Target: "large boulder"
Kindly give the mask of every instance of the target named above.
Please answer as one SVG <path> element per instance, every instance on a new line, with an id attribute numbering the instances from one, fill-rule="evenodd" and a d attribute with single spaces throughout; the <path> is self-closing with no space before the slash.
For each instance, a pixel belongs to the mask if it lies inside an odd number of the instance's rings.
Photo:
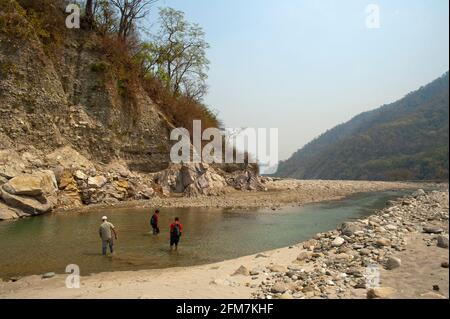
<path id="1" fill-rule="evenodd" d="M 218 195 L 223 192 L 227 184 L 224 178 L 212 170 L 208 169 L 203 174 L 195 176 L 193 180 L 185 189 L 185 194 L 188 196 L 211 195 Z M 189 174 L 189 181 L 191 181 L 192 176 Z M 187 182 L 184 179 L 183 182 Z"/>
<path id="2" fill-rule="evenodd" d="M 180 176 L 181 165 L 173 164 L 168 168 L 154 175 L 154 182 L 161 186 L 164 189 L 168 190 L 169 192 L 182 193 L 184 192 L 184 188 L 181 182 L 182 178 Z"/>
<path id="3" fill-rule="evenodd" d="M 241 171 L 237 171 L 231 174 L 227 179 L 227 184 L 232 187 L 238 190 L 252 190 L 250 191 L 257 190 L 261 191 L 266 190 L 257 173 L 249 169 Z"/>
<path id="4" fill-rule="evenodd" d="M 20 211 L 26 214 L 35 215 L 42 214 L 47 212 L 54 208 L 57 203 L 57 198 L 56 194 L 57 190 L 57 183 L 53 171 L 47 170 L 39 171 L 32 174 L 21 174 L 11 179 L 1 187 L 1 197 L 8 206 L 16 212 Z"/>
<path id="5" fill-rule="evenodd" d="M 3 190 L 13 195 L 40 196 L 42 195 L 47 196 L 52 196 L 56 194 L 57 188 L 57 184 L 55 176 L 53 171 L 47 170 L 40 171 L 30 174 L 21 174 L 13 178 L 6 183 L 2 186 Z"/>
<path id="6" fill-rule="evenodd" d="M 7 205 L 16 209 L 19 209 L 28 214 L 33 215 L 37 215 L 41 214 L 46 213 L 53 209 L 54 205 L 44 197 L 36 198 L 28 196 L 21 196 L 13 195 L 3 190 L 1 192 L 1 196 L 4 201 Z"/>
<path id="7" fill-rule="evenodd" d="M 227 186 L 226 180 L 212 167 L 205 163 L 188 163 L 190 164 L 177 165 L 173 165 L 164 171 L 155 175 L 154 181 L 164 189 L 164 188 L 176 193 L 183 193 L 187 196 L 212 195 L 217 195 L 223 192 L 225 187 Z"/>
<path id="8" fill-rule="evenodd" d="M 29 174 L 22 174 L 13 178 L 7 183 L 2 186 L 3 190 L 13 195 L 17 195 L 38 196 L 43 194 L 41 182 L 42 181 L 40 177 Z"/>

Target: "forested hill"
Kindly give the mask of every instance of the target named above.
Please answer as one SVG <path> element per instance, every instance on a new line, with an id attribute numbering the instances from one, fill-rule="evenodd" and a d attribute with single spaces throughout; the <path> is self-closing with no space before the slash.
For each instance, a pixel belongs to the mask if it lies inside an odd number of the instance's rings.
<path id="1" fill-rule="evenodd" d="M 276 176 L 303 179 L 345 179 L 368 180 L 415 180 L 444 179 L 448 181 L 449 145 L 449 77 L 448 71 L 443 76 L 396 102 L 356 116 L 348 122 L 337 126 L 323 134 L 295 153 L 287 160 L 280 163 Z"/>

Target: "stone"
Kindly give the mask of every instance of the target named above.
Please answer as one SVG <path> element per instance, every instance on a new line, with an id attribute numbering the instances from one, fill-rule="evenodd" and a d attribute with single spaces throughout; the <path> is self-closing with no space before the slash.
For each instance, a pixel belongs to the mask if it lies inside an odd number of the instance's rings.
<path id="1" fill-rule="evenodd" d="M 435 226 L 426 226 L 422 228 L 425 233 L 432 234 L 439 234 L 443 232 L 443 229 L 439 227 Z"/>
<path id="2" fill-rule="evenodd" d="M 107 165 L 108 166 L 104 169 L 109 172 L 118 174 L 123 177 L 125 178 L 130 176 L 132 174 L 131 173 L 126 164 L 127 163 L 123 163 L 115 161 Z"/>
<path id="3" fill-rule="evenodd" d="M 365 256 L 369 255 L 371 252 L 370 250 L 366 248 L 363 248 L 359 250 L 360 255 Z"/>
<path id="4" fill-rule="evenodd" d="M 448 298 L 440 294 L 433 292 L 428 292 L 420 295 L 421 299 L 446 299 Z"/>
<path id="5" fill-rule="evenodd" d="M 145 199 L 150 199 L 154 196 L 155 192 L 154 189 L 145 185 L 143 185 L 139 190 L 138 192 L 139 196 L 140 196 Z"/>
<path id="6" fill-rule="evenodd" d="M 282 273 L 287 271 L 287 268 L 283 266 L 279 265 L 274 265 L 269 268 L 271 272 L 280 273 Z"/>
<path id="7" fill-rule="evenodd" d="M 416 198 L 426 195 L 426 193 L 423 189 L 419 189 L 413 193 L 412 195 L 415 199 Z"/>
<path id="8" fill-rule="evenodd" d="M 393 257 L 389 257 L 391 258 L 388 258 L 385 264 L 386 269 L 391 270 L 398 268 L 401 266 L 401 259 L 399 258 Z"/>
<path id="9" fill-rule="evenodd" d="M 53 272 L 46 272 L 48 273 L 44 273 L 42 276 L 43 279 L 46 279 L 54 277 L 56 274 Z"/>
<path id="10" fill-rule="evenodd" d="M 14 208 L 19 209 L 28 214 L 33 215 L 37 215 L 49 212 L 53 207 L 52 203 L 48 201 L 44 198 L 44 201 L 42 202 L 32 197 L 24 196 L 20 196 L 9 194 L 8 192 L 2 191 L 1 196 L 6 204 Z"/>
<path id="11" fill-rule="evenodd" d="M 58 186 L 55 174 L 52 170 L 42 170 L 40 171 L 34 172 L 32 175 L 37 177 L 41 179 L 41 184 L 42 190 L 44 195 L 48 196 L 52 196 L 55 195 L 58 189 Z"/>
<path id="12" fill-rule="evenodd" d="M 22 174 L 13 178 L 6 183 L 2 186 L 3 190 L 13 195 L 17 195 L 38 196 L 43 194 L 41 182 L 41 178 L 34 176 L 30 174 Z"/>
<path id="13" fill-rule="evenodd" d="M 233 274 L 232 276 L 242 275 L 243 276 L 250 276 L 250 272 L 249 271 L 245 266 L 241 265 Z"/>
<path id="14" fill-rule="evenodd" d="M 370 299 L 386 299 L 392 296 L 396 291 L 394 288 L 388 287 L 374 287 L 376 288 L 372 288 L 368 289 L 367 294 L 367 298 Z"/>
<path id="15" fill-rule="evenodd" d="M 357 224 L 350 222 L 346 222 L 341 225 L 341 231 L 343 235 L 347 236 L 351 236 L 355 234 L 355 232 L 361 231 L 361 226 L 360 228 Z"/>
<path id="16" fill-rule="evenodd" d="M 10 179 L 24 172 L 27 166 L 27 162 L 21 158 L 21 157 L 16 151 L 9 149 L 4 150 L 0 150 L 0 176 L 1 176 L 7 179 Z"/>
<path id="17" fill-rule="evenodd" d="M 60 190 L 64 190 L 68 185 L 75 185 L 75 182 L 71 171 L 69 170 L 64 170 L 61 174 L 58 180 L 58 186 Z"/>
<path id="18" fill-rule="evenodd" d="M 340 253 L 336 255 L 335 254 L 334 260 L 338 262 L 343 262 L 351 259 L 352 257 L 351 255 L 344 253 Z"/>
<path id="19" fill-rule="evenodd" d="M 442 268 L 449 268 L 449 262 L 445 261 L 446 262 L 442 262 L 441 265 Z"/>
<path id="20" fill-rule="evenodd" d="M 379 247 L 390 246 L 391 244 L 390 240 L 385 238 L 380 238 L 376 240 L 375 244 Z"/>
<path id="21" fill-rule="evenodd" d="M 385 226 L 385 229 L 390 231 L 394 231 L 398 229 L 398 227 L 394 225 L 390 224 L 389 224 Z"/>
<path id="22" fill-rule="evenodd" d="M 76 170 L 74 174 L 73 175 L 76 179 L 80 180 L 84 180 L 88 179 L 88 177 L 84 172 L 80 170 Z"/>
<path id="23" fill-rule="evenodd" d="M 252 276 L 258 276 L 260 273 L 260 271 L 253 269 L 255 270 L 251 270 L 249 274 Z"/>
<path id="24" fill-rule="evenodd" d="M 280 299 L 288 300 L 293 299 L 295 298 L 289 293 L 286 292 L 282 294 L 279 298 Z"/>
<path id="25" fill-rule="evenodd" d="M 279 293 L 283 294 L 284 293 L 288 290 L 288 286 L 285 283 L 281 282 L 277 282 L 272 286 L 271 291 L 273 293 Z"/>
<path id="26" fill-rule="evenodd" d="M 447 236 L 439 235 L 437 238 L 437 247 L 444 248 L 448 249 L 449 247 L 449 238 Z"/>
<path id="27" fill-rule="evenodd" d="M 311 252 L 308 252 L 304 251 L 300 253 L 297 258 L 297 261 L 304 261 L 310 259 L 312 255 Z"/>
<path id="28" fill-rule="evenodd" d="M 345 241 L 346 240 L 341 237 L 336 237 L 331 244 L 334 247 L 338 247 L 342 246 L 345 242 Z"/>
<path id="29" fill-rule="evenodd" d="M 100 176 L 90 177 L 88 179 L 88 187 L 95 188 L 100 188 L 104 186 L 107 182 L 107 180 L 104 176 L 98 175 Z"/>

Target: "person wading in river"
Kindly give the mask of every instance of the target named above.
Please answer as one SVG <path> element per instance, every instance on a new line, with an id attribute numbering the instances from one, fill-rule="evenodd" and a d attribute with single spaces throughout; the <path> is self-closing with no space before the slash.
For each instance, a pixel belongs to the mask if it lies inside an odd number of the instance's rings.
<path id="1" fill-rule="evenodd" d="M 158 235 L 160 232 L 160 230 L 158 226 L 159 218 L 159 210 L 156 210 L 154 214 L 152 216 L 150 222 L 153 231 L 153 235 Z"/>
<path id="2" fill-rule="evenodd" d="M 180 218 L 176 217 L 174 223 L 170 224 L 169 229 L 170 227 L 170 247 L 171 251 L 174 247 L 175 250 L 177 250 L 178 244 L 182 234 L 182 225 L 179 221 L 179 219 Z"/>
<path id="3" fill-rule="evenodd" d="M 103 215 L 102 220 L 102 224 L 100 225 L 99 232 L 100 237 L 102 241 L 102 254 L 106 256 L 107 250 L 107 246 L 109 246 L 111 255 L 114 251 L 113 247 L 114 243 L 112 235 L 114 235 L 114 239 L 118 239 L 117 233 L 113 224 L 107 221 L 107 217 Z"/>

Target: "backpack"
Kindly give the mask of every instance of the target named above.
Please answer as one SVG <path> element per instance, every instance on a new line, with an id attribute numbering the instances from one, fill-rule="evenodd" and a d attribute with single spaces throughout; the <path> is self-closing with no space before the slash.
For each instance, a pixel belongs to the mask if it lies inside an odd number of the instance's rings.
<path id="1" fill-rule="evenodd" d="M 153 226 L 156 226 L 156 217 L 154 214 L 151 218 L 150 224 Z"/>
<path id="2" fill-rule="evenodd" d="M 171 235 L 175 237 L 180 237 L 181 233 L 180 226 L 179 224 L 174 224 L 174 225 L 171 231 Z"/>

